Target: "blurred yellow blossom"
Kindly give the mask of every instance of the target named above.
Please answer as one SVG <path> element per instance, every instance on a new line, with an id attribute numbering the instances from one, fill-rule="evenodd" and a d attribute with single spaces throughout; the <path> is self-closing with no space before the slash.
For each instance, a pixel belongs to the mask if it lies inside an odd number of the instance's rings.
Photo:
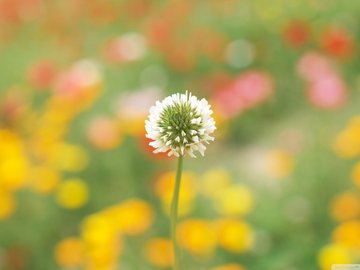
<path id="1" fill-rule="evenodd" d="M 207 196 L 211 198 L 213 198 L 219 195 L 219 191 L 222 190 L 228 186 L 231 182 L 231 177 L 228 171 L 227 170 L 218 168 L 219 169 L 212 169 L 205 173 L 202 177 L 201 189 L 199 190 L 202 192 Z"/>
<path id="2" fill-rule="evenodd" d="M 77 238 L 67 238 L 58 243 L 55 249 L 55 258 L 57 263 L 63 268 L 71 268 L 80 267 L 84 262 L 84 256 L 85 251 L 84 246 L 81 240 Z"/>
<path id="3" fill-rule="evenodd" d="M 153 238 L 155 239 L 151 239 L 145 243 L 144 250 L 145 257 L 152 265 L 163 268 L 171 266 L 173 261 L 173 251 L 171 242 L 169 239 L 161 238 Z"/>
<path id="4" fill-rule="evenodd" d="M 215 131 L 215 135 L 217 139 L 225 138 L 229 133 L 230 121 L 228 121 L 228 117 L 224 115 L 220 111 L 217 107 L 216 104 L 216 102 L 212 101 L 210 101 L 210 104 L 214 104 L 213 109 L 213 117 L 218 127 L 219 128 Z"/>
<path id="5" fill-rule="evenodd" d="M 237 264 L 228 264 L 220 266 L 210 269 L 213 270 L 244 270 L 246 269 L 242 266 Z"/>
<path id="6" fill-rule="evenodd" d="M 338 156 L 344 158 L 352 158 L 360 154 L 360 124 L 359 117 L 355 115 L 349 122 L 345 129 L 340 132 L 335 139 L 333 147 Z"/>
<path id="7" fill-rule="evenodd" d="M 86 269 L 95 269 L 93 270 L 102 269 L 112 269 L 115 265 L 120 254 L 122 249 L 122 240 L 118 228 L 114 227 L 112 220 L 106 215 L 100 212 L 87 217 L 84 221 L 82 225 L 82 237 L 86 250 Z"/>
<path id="8" fill-rule="evenodd" d="M 186 250 L 195 255 L 209 255 L 213 252 L 216 247 L 217 242 L 216 235 L 214 232 L 215 227 L 213 223 L 209 221 L 198 219 L 190 219 L 179 223 L 177 230 L 177 240 L 180 246 L 181 246 Z"/>
<path id="9" fill-rule="evenodd" d="M 59 186 L 56 194 L 58 204 L 63 207 L 66 208 L 72 209 L 79 208 L 86 204 L 88 200 L 89 195 L 88 192 L 88 188 L 85 182 L 79 179 L 73 178 L 75 179 L 70 179 L 62 182 Z"/>
<path id="10" fill-rule="evenodd" d="M 88 162 L 88 157 L 84 149 L 78 146 L 64 143 L 59 143 L 53 148 L 52 157 L 52 161 L 54 165 L 62 170 L 67 171 L 79 171 L 85 168 Z"/>
<path id="11" fill-rule="evenodd" d="M 16 204 L 15 200 L 13 196 L 10 192 L 0 189 L 0 220 L 8 218 L 14 212 L 16 208 Z"/>
<path id="12" fill-rule="evenodd" d="M 290 175 L 292 172 L 294 168 L 294 159 L 291 153 L 283 149 L 274 149 L 267 154 L 267 159 L 266 170 L 270 177 L 277 179 L 281 179 Z"/>
<path id="13" fill-rule="evenodd" d="M 60 181 L 60 175 L 58 171 L 48 166 L 42 165 L 44 166 L 35 166 L 30 170 L 30 174 L 29 178 L 30 178 L 29 184 L 32 189 L 37 192 L 46 194 L 54 191 L 58 185 Z"/>
<path id="14" fill-rule="evenodd" d="M 105 269 L 116 269 L 116 266 L 118 262 L 119 253 L 118 249 L 114 246 L 115 247 L 109 246 L 100 246 L 87 250 L 86 254 L 88 259 L 86 269 Z"/>
<path id="15" fill-rule="evenodd" d="M 125 235 L 137 235 L 143 232 L 149 228 L 153 221 L 153 211 L 149 204 L 142 200 L 138 199 L 131 199 L 105 209 L 86 218 L 83 223 L 82 228 L 82 238 L 85 244 L 87 257 L 86 269 L 113 269 L 117 263 L 123 247 L 122 244 L 122 237 Z"/>
<path id="16" fill-rule="evenodd" d="M 352 263 L 351 256 L 348 250 L 344 247 L 340 245 L 336 244 L 332 244 L 322 248 L 318 257 L 318 260 L 322 270 L 330 270 L 333 264 L 348 264 Z"/>
<path id="17" fill-rule="evenodd" d="M 146 119 L 146 116 L 141 117 L 136 119 L 134 117 L 133 119 L 123 118 L 119 120 L 122 129 L 126 134 L 134 136 L 139 136 L 143 135 L 144 129 L 144 123 Z"/>
<path id="18" fill-rule="evenodd" d="M 331 215 L 335 220 L 339 221 L 343 221 L 351 219 L 353 219 L 359 216 L 360 212 L 360 200 L 358 195 L 352 192 L 344 192 L 336 197 L 333 201 L 331 207 Z"/>
<path id="19" fill-rule="evenodd" d="M 190 172 L 183 172 L 180 189 L 179 202 L 179 216 L 184 215 L 188 213 L 192 210 L 193 204 L 197 193 L 196 188 L 195 175 Z M 162 201 L 164 210 L 168 214 L 170 210 L 170 206 L 173 194 L 173 191 L 175 183 L 175 172 L 165 172 L 159 176 L 156 180 L 154 185 L 155 193 L 159 196 Z"/>
<path id="20" fill-rule="evenodd" d="M 219 189 L 218 192 L 217 197 L 214 199 L 215 207 L 218 211 L 220 213 L 224 215 L 244 215 L 250 212 L 253 206 L 253 195 L 250 189 L 243 185 L 239 184 L 237 185 L 228 186 L 225 188 Z"/>
<path id="21" fill-rule="evenodd" d="M 117 228 L 114 227 L 111 220 L 108 217 L 101 213 L 97 213 L 89 216 L 83 221 L 82 226 L 82 237 L 86 244 L 93 246 L 104 245 L 108 245 L 114 241 L 116 235 L 119 234 Z"/>
<path id="22" fill-rule="evenodd" d="M 146 202 L 142 200 L 138 199 L 130 199 L 103 211 L 104 215 L 110 219 L 117 230 L 124 234 L 132 235 L 136 235 L 142 233 L 150 227 L 153 221 L 154 215 L 153 211 L 150 205 Z"/>
<path id="23" fill-rule="evenodd" d="M 229 251 L 237 253 L 247 251 L 251 249 L 254 243 L 254 233 L 251 227 L 246 223 L 240 220 L 230 219 L 220 220 L 218 223 L 218 241 L 220 246 Z"/>
<path id="24" fill-rule="evenodd" d="M 0 187 L 11 190 L 16 190 L 25 186 L 26 182 L 26 177 L 28 166 L 27 159 L 24 152 L 22 143 L 20 139 L 16 134 L 9 130 L 0 130 Z"/>
<path id="25" fill-rule="evenodd" d="M 334 231 L 332 235 L 333 240 L 334 242 L 346 247 L 360 249 L 360 221 L 355 220 L 357 221 L 353 221 L 345 222 L 339 225 Z"/>

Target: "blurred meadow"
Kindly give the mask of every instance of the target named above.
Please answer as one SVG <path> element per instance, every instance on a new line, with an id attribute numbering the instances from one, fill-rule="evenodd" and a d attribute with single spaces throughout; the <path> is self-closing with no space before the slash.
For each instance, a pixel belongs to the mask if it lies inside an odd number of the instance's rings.
<path id="1" fill-rule="evenodd" d="M 179 210 L 178 241 L 182 251 L 183 270 L 330 270 L 333 263 L 360 263 L 360 69 L 359 54 L 360 28 L 360 0 L 272 0 L 168 0 L 0 0 L 0 270 L 54 270 L 58 269 L 127 270 L 171 269 L 172 253 L 169 237 L 169 208 L 174 183 L 176 160 L 161 154 L 154 155 L 145 136 L 144 123 L 151 105 L 172 93 L 190 91 L 196 96 L 207 98 L 212 106 L 217 125 L 216 140 L 208 147 L 205 157 L 185 158 Z"/>

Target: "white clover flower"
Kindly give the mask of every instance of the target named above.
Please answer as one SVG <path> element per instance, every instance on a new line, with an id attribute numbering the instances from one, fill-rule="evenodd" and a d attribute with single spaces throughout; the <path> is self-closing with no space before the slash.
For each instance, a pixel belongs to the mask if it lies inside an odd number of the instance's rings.
<path id="1" fill-rule="evenodd" d="M 155 105 L 150 108 L 149 119 L 145 121 L 146 137 L 154 140 L 148 144 L 155 148 L 154 153 L 164 152 L 168 152 L 168 155 L 183 156 L 187 153 L 192 157 L 195 157 L 194 151 L 199 151 L 203 157 L 206 146 L 204 145 L 215 139 L 209 135 L 216 131 L 215 122 L 211 115 L 212 111 L 208 102 L 204 98 L 200 100 L 187 91 L 184 95 L 178 93 L 167 97 L 161 102 L 157 101 Z"/>

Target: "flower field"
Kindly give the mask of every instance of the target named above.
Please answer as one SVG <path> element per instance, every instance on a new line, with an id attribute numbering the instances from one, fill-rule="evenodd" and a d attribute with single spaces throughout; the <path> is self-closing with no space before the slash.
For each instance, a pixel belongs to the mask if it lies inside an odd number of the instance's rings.
<path id="1" fill-rule="evenodd" d="M 151 107 L 171 94 L 189 92 L 210 102 L 216 124 L 215 133 L 213 123 L 205 127 L 196 122 L 181 139 L 184 144 L 195 129 L 206 129 L 206 140 L 216 139 L 195 158 L 185 156 L 180 191 L 176 239 L 181 251 L 181 270 L 331 270 L 332 264 L 360 264 L 360 126 L 359 1 L 321 0 L 290 1 L 286 0 L 211 0 L 203 1 L 171 0 L 0 0 L 0 270 L 45 270 L 68 269 L 101 270 L 141 270 L 172 269 L 174 257 L 170 235 L 170 209 L 175 183 L 176 157 L 167 155 L 167 146 L 154 155 L 154 144 L 146 136 L 145 123 Z M 168 137 L 178 149 L 169 151 L 176 156 L 185 154 L 178 136 Z M 150 125 L 151 134 L 154 138 L 163 127 Z M 156 116 L 171 122 L 174 114 Z M 188 115 L 192 116 L 194 108 L 186 106 Z M 201 103 L 208 118 L 207 103 Z"/>

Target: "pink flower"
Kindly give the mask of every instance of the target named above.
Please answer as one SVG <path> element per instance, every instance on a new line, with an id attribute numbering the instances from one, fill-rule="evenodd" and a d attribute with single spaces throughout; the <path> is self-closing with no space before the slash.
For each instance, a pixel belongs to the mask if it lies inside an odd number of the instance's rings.
<path id="1" fill-rule="evenodd" d="M 308 94 L 308 98 L 311 103 L 316 106 L 320 108 L 329 109 L 335 109 L 341 107 L 345 102 L 347 98 L 347 92 L 346 87 L 344 83 L 339 76 L 329 75 L 331 76 L 324 76 L 313 82 L 309 84 Z"/>
<path id="2" fill-rule="evenodd" d="M 317 107 L 324 109 L 335 109 L 341 107 L 346 102 L 347 96 L 347 90 L 346 85 L 329 59 L 321 54 L 315 52 L 311 52 L 305 54 L 299 61 L 297 67 L 298 74 L 308 83 L 307 92 L 307 96 L 310 103 Z"/>
<path id="3" fill-rule="evenodd" d="M 87 132 L 87 137 L 90 143 L 97 149 L 106 150 L 115 148 L 122 140 L 119 128 L 115 121 L 105 117 L 98 117 L 93 119 L 89 125 Z"/>
<path id="4" fill-rule="evenodd" d="M 317 80 L 317 78 L 324 76 L 328 76 L 326 75 L 334 73 L 334 70 L 329 59 L 322 55 L 316 52 L 308 52 L 299 59 L 297 66 L 297 71 L 300 76 L 305 80 L 308 81 L 312 81 Z"/>
<path id="5" fill-rule="evenodd" d="M 272 77 L 267 73 L 259 71 L 249 71 L 239 76 L 227 85 L 215 92 L 213 99 L 217 110 L 226 117 L 234 117 L 238 114 L 243 111 L 251 108 L 263 102 L 270 97 L 273 91 L 273 87 L 274 85 Z"/>
<path id="6" fill-rule="evenodd" d="M 89 60 L 82 60 L 77 62 L 68 70 L 60 74 L 57 80 L 54 91 L 56 95 L 62 98 L 73 100 L 79 100 L 84 99 L 90 95 L 92 95 L 94 91 L 98 89 L 102 81 L 102 76 L 101 76 L 99 68 L 96 63 Z"/>

